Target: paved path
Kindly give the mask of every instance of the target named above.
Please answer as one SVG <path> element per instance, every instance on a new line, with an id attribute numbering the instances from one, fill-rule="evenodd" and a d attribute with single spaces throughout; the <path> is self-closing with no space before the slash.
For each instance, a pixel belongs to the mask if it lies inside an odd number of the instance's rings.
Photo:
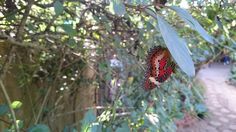
<path id="1" fill-rule="evenodd" d="M 229 76 L 230 66 L 226 66 L 219 64 L 213 64 L 210 68 L 206 68 L 199 71 L 197 78 L 204 84 L 206 89 L 205 96 L 205 101 L 207 106 L 209 110 L 209 117 L 204 120 L 194 124 L 195 125 L 188 127 L 190 128 L 179 129 L 178 132 L 236 132 L 236 87 L 231 86 L 226 83 L 227 79 Z"/>

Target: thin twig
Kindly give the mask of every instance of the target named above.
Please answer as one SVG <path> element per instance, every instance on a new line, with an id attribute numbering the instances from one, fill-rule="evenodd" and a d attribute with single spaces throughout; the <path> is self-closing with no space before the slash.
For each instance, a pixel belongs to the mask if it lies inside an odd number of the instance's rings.
<path id="1" fill-rule="evenodd" d="M 94 109 L 95 110 L 99 110 L 104 109 L 102 110 L 107 109 L 112 109 L 112 107 L 107 106 L 109 107 L 101 106 L 94 106 L 92 107 L 88 107 L 83 109 L 79 109 L 72 111 L 61 114 L 55 115 L 54 118 L 57 118 L 63 116 L 68 116 L 68 115 L 80 112 L 89 110 Z M 122 109 L 130 110 L 134 109 L 134 107 L 125 107 L 121 108 L 117 108 L 116 110 L 124 110 Z"/>
<path id="2" fill-rule="evenodd" d="M 26 8 L 22 19 L 21 20 L 20 25 L 17 30 L 16 37 L 17 40 L 21 42 L 22 40 L 23 35 L 24 37 L 24 28 L 28 17 L 30 13 L 31 8 L 34 2 L 34 0 L 28 0 L 28 4 Z"/>
<path id="3" fill-rule="evenodd" d="M 19 128 L 16 121 L 16 116 L 14 111 L 12 107 L 11 106 L 11 101 L 9 96 L 3 83 L 1 79 L 0 80 L 0 85 L 2 89 L 4 95 L 9 107 L 10 111 L 11 114 L 13 119 L 15 130 L 16 132 L 20 132 Z"/>
<path id="4" fill-rule="evenodd" d="M 0 122 L 1 121 L 9 125 L 11 125 L 11 122 L 5 120 L 0 118 Z"/>
<path id="5" fill-rule="evenodd" d="M 39 120 L 42 113 L 43 109 L 44 108 L 49 96 L 51 91 L 53 88 L 54 85 L 55 87 L 58 78 L 60 74 L 64 60 L 66 53 L 63 53 L 63 56 L 60 62 L 59 68 L 58 68 L 56 76 L 53 83 L 52 82 L 51 88 L 50 86 L 45 96 L 39 112 L 35 121 L 35 124 L 37 124 Z"/>
<path id="6" fill-rule="evenodd" d="M 12 44 L 18 46 L 24 47 L 28 47 L 42 50 L 47 50 L 45 47 L 39 46 L 37 42 L 33 43 L 24 43 L 16 41 L 15 39 L 8 35 L 7 35 L 2 31 L 0 31 L 0 38 L 4 41 L 8 43 L 6 44 Z"/>

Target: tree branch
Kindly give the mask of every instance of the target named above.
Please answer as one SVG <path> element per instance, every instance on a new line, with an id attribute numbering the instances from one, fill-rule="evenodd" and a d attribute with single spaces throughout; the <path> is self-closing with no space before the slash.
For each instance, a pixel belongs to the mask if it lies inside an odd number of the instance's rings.
<path id="1" fill-rule="evenodd" d="M 29 47 L 42 50 L 48 50 L 44 47 L 38 46 L 38 43 L 35 42 L 34 44 L 32 43 L 22 43 L 17 41 L 13 38 L 7 35 L 2 31 L 0 31 L 0 42 L 2 40 L 11 44 L 23 47 Z"/>
<path id="2" fill-rule="evenodd" d="M 16 36 L 16 40 L 20 41 L 21 42 L 22 42 L 22 38 L 24 35 L 24 28 L 26 24 L 27 18 L 28 17 L 32 6 L 34 2 L 34 0 L 28 0 L 28 4 L 26 8 L 25 12 L 21 21 L 20 25 L 17 30 Z"/>

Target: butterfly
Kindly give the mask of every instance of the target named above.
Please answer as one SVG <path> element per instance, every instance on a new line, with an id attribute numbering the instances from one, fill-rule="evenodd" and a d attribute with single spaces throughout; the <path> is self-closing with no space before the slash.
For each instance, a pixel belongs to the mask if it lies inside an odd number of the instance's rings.
<path id="1" fill-rule="evenodd" d="M 175 64 L 172 60 L 171 55 L 168 49 L 160 46 L 155 46 L 148 52 L 147 61 L 147 67 L 145 75 L 144 85 L 144 89 L 147 90 L 151 90 L 155 88 L 156 88 L 157 84 L 166 81 L 171 75 L 174 72 L 175 68 Z"/>

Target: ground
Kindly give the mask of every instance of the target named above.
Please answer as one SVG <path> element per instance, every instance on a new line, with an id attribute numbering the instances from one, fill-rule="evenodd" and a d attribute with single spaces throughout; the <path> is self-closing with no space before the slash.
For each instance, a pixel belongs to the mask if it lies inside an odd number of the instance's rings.
<path id="1" fill-rule="evenodd" d="M 201 83 L 202 82 L 205 87 L 206 91 L 204 96 L 205 98 L 205 102 L 208 108 L 209 112 L 208 117 L 204 120 L 199 121 L 195 123 L 192 126 L 184 128 L 180 128 L 179 127 L 178 132 L 236 132 L 236 87 L 229 85 L 227 82 L 229 76 L 230 70 L 230 65 L 224 66 L 226 65 L 220 64 L 212 64 L 210 67 L 200 70 L 197 76 Z"/>

